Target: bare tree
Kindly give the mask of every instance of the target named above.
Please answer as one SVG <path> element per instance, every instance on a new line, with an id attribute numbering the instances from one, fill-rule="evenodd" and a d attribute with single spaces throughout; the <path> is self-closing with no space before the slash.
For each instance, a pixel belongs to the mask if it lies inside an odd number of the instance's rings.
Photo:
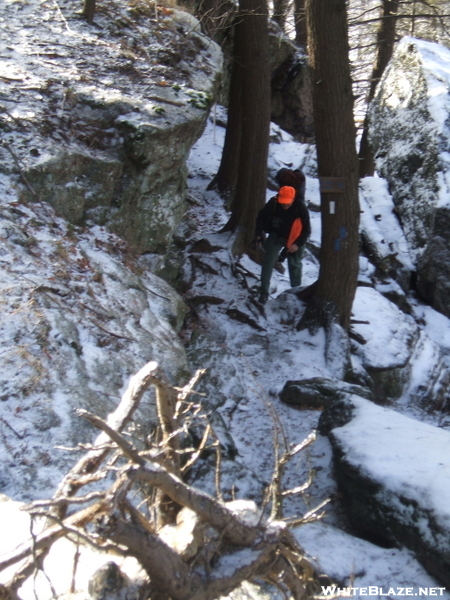
<path id="1" fill-rule="evenodd" d="M 230 97 L 227 130 L 220 168 L 210 187 L 216 186 L 222 193 L 228 194 L 231 198 L 231 217 L 223 230 L 237 232 L 234 248 L 235 253 L 241 253 L 249 246 L 253 238 L 256 215 L 265 202 L 267 179 L 267 166 L 270 120 L 270 88 L 268 30 L 268 8 L 265 0 L 241 0 L 235 27 L 232 79 L 230 86 Z"/>
<path id="2" fill-rule="evenodd" d="M 376 87 L 380 79 L 392 56 L 396 37 L 396 24 L 399 4 L 399 0 L 383 0 L 383 12 L 377 35 L 377 49 L 376 56 L 372 71 L 369 92 L 367 98 L 367 105 L 369 105 L 375 94 Z M 360 177 L 373 176 L 375 169 L 374 157 L 369 144 L 368 135 L 368 115 L 366 114 L 363 127 L 359 153 L 359 171 Z"/>
<path id="3" fill-rule="evenodd" d="M 310 60 L 319 176 L 321 180 L 321 207 L 322 229 L 319 278 L 310 291 L 311 295 L 307 310 L 298 328 L 322 325 L 335 319 L 345 329 L 349 329 L 351 309 L 357 285 L 359 241 L 358 162 L 355 146 L 355 127 L 353 113 L 352 81 L 350 76 L 348 34 L 346 12 L 346 0 L 307 0 L 306 5 L 309 56 Z"/>
<path id="4" fill-rule="evenodd" d="M 303 443 L 291 448 L 285 448 L 277 463 L 272 484 L 273 519 L 252 502 L 253 514 L 249 520 L 239 515 L 232 502 L 223 502 L 219 487 L 217 498 L 187 484 L 184 479 L 204 451 L 214 449 L 220 456 L 218 439 L 198 405 L 188 399 L 200 374 L 196 374 L 185 388 L 176 390 L 170 386 L 155 362 L 145 366 L 133 379 L 117 410 L 106 421 L 84 410 L 77 413 L 102 432 L 95 444 L 66 476 L 53 499 L 34 502 L 26 508 L 32 516 L 47 516 L 48 527 L 0 561 L 0 571 L 18 564 L 16 573 L 6 585 L 0 585 L 2 597 L 18 599 L 17 590 L 36 568 L 42 568 L 42 559 L 56 540 L 63 536 L 76 543 L 88 543 L 103 551 L 135 557 L 148 575 L 150 590 L 148 597 L 170 598 L 174 600 L 211 600 L 227 594 L 246 580 L 257 579 L 271 582 L 297 600 L 305 600 L 321 589 L 312 567 L 286 525 L 275 521 L 283 495 L 302 492 L 308 485 L 282 493 L 281 486 L 282 470 L 287 460 L 309 445 L 314 438 L 310 435 Z M 122 433 L 125 423 L 129 421 L 148 385 L 156 386 L 161 436 L 150 446 Z M 154 512 L 164 511 L 162 498 L 168 498 L 177 508 L 169 524 L 161 525 L 154 516 Z M 197 448 L 186 443 L 189 428 L 198 427 L 200 421 L 203 425 L 203 434 Z M 318 518 L 319 507 L 296 522 L 305 522 Z M 183 536 L 182 524 L 187 517 L 190 522 L 189 536 Z M 94 491 L 76 495 L 83 487 L 96 483 Z M 112 456 L 107 465 L 103 464 L 107 456 Z M 115 473 L 115 479 L 111 484 L 111 473 Z M 180 437 L 185 439 L 181 446 Z"/>
<path id="5" fill-rule="evenodd" d="M 305 49 L 307 48 L 307 34 L 306 21 L 305 4 L 305 0 L 294 0 L 294 20 L 296 36 L 295 35 L 295 40 L 298 45 Z"/>
<path id="6" fill-rule="evenodd" d="M 84 4 L 83 8 L 82 15 L 86 20 L 89 24 L 93 24 L 96 8 L 96 0 L 84 0 Z"/>

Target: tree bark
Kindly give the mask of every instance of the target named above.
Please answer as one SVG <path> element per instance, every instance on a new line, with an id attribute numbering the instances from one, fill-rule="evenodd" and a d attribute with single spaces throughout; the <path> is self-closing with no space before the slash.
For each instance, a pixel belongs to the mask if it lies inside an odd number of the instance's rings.
<path id="1" fill-rule="evenodd" d="M 268 23 L 268 12 L 265 0 L 240 0 L 240 7 L 235 29 L 234 64 L 227 133 L 235 142 L 233 146 L 229 143 L 224 146 L 222 161 L 233 167 L 228 170 L 229 181 L 227 185 L 231 190 L 235 181 L 235 187 L 232 198 L 230 219 L 224 229 L 226 231 L 238 231 L 233 251 L 240 254 L 249 246 L 253 238 L 256 218 L 258 212 L 265 202 L 267 179 L 267 166 L 270 120 L 270 100 L 271 96 L 269 66 Z M 221 185 L 223 185 L 222 164 L 219 170 Z M 228 128 L 233 128 L 229 133 Z"/>
<path id="2" fill-rule="evenodd" d="M 376 87 L 382 75 L 392 56 L 395 43 L 397 16 L 399 4 L 399 0 L 383 0 L 383 14 L 377 34 L 377 52 L 371 76 L 371 83 L 367 99 L 367 105 L 368 107 L 375 94 Z M 373 176 L 375 171 L 375 165 L 373 153 L 370 147 L 368 139 L 368 131 L 369 121 L 367 113 L 364 122 L 359 152 L 359 171 L 360 177 Z"/>
<path id="3" fill-rule="evenodd" d="M 96 0 L 85 0 L 84 3 L 82 14 L 83 16 L 89 24 L 93 24 L 96 8 Z"/>
<path id="4" fill-rule="evenodd" d="M 231 207 L 231 216 L 226 228 L 232 231 L 239 229 L 234 248 L 235 253 L 240 253 L 249 246 L 254 236 L 254 229 L 257 214 L 265 203 L 267 183 L 267 165 L 270 122 L 270 92 L 268 26 L 268 12 L 265 0 L 241 0 L 240 5 L 241 16 L 238 54 L 241 58 L 243 67 L 240 71 L 242 91 L 242 131 L 239 166 L 236 190 Z"/>
<path id="5" fill-rule="evenodd" d="M 294 20 L 296 35 L 295 40 L 297 45 L 305 49 L 306 51 L 307 45 L 307 30 L 306 23 L 305 4 L 305 0 L 294 0 Z"/>
<path id="6" fill-rule="evenodd" d="M 322 230 L 319 276 L 310 307 L 319 305 L 320 309 L 313 318 L 323 320 L 320 314 L 326 314 L 324 325 L 328 318 L 336 319 L 345 329 L 349 328 L 352 303 L 356 289 L 358 268 L 359 216 L 358 189 L 358 161 L 355 146 L 355 129 L 353 111 L 353 99 L 348 52 L 348 36 L 345 0 L 306 0 L 309 53 L 312 77 L 313 101 L 319 176 L 324 184 L 323 178 L 338 178 L 343 185 L 342 193 L 321 191 L 321 208 Z M 299 329 L 308 323 L 308 309 L 303 320 L 299 325 Z"/>
<path id="7" fill-rule="evenodd" d="M 289 7 L 289 0 L 273 0 L 273 14 L 272 19 L 280 26 L 283 31 L 285 31 L 285 26 L 287 18 Z"/>
<path id="8" fill-rule="evenodd" d="M 238 17 L 236 22 L 229 96 L 228 115 L 227 125 L 220 166 L 216 175 L 208 186 L 208 190 L 216 188 L 225 200 L 228 207 L 235 193 L 238 175 L 242 132 L 242 86 L 243 76 L 239 73 L 243 68 L 241 57 L 237 53 L 237 49 L 238 43 L 236 39 L 240 34 L 240 29 L 239 24 L 240 18 Z"/>

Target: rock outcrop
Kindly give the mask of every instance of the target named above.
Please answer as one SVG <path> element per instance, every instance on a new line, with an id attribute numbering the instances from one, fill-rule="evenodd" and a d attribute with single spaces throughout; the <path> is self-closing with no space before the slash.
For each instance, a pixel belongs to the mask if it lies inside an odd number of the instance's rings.
<path id="1" fill-rule="evenodd" d="M 450 432 L 414 420 L 388 409 L 376 405 L 356 395 L 336 402 L 322 414 L 319 424 L 320 433 L 328 436 L 333 447 L 336 477 L 353 525 L 362 536 L 386 545 L 404 545 L 414 552 L 417 558 L 429 572 L 446 586 L 450 586 L 450 489 L 448 482 L 450 475 L 449 453 L 441 450 L 446 447 L 450 449 Z"/>
<path id="2" fill-rule="evenodd" d="M 268 27 L 269 31 L 269 66 L 271 75 L 272 105 L 271 120 L 301 142 L 313 142 L 314 134 L 312 96 L 307 57 L 304 51 L 295 44 L 283 31 L 275 21 L 269 19 Z M 231 0 L 225 0 L 219 3 L 209 0 L 198 2 L 190 3 L 190 7 L 195 6 L 195 13 L 200 20 L 205 33 L 217 42 L 223 50 L 225 59 L 225 66 L 219 102 L 224 106 L 228 106 L 229 88 L 233 58 L 234 23 L 236 18 L 237 4 Z"/>
<path id="3" fill-rule="evenodd" d="M 82 441 L 91 442 L 95 434 L 91 427 L 73 413 L 75 408 L 82 408 L 104 417 L 116 408 L 131 376 L 152 360 L 157 361 L 172 381 L 177 383 L 188 376 L 187 362 L 184 349 L 177 336 L 187 309 L 182 300 L 166 282 L 149 272 L 143 272 L 123 241 L 103 228 L 82 229 L 70 226 L 44 203 L 21 206 L 13 195 L 9 205 L 4 198 L 0 208 L 0 274 L 2 301 L 0 320 L 2 347 L 2 365 L 0 380 L 2 416 L 0 450 L 0 490 L 15 490 L 23 498 L 52 494 L 60 476 L 77 457 L 76 453 L 55 449 L 55 445 L 72 447 Z M 149 390 L 136 415 L 136 420 L 145 428 L 157 422 L 154 395 Z"/>
<path id="4" fill-rule="evenodd" d="M 400 224 L 392 197 L 389 192 L 386 179 L 371 177 L 367 177 L 360 180 L 359 198 L 361 210 L 360 226 L 362 245 L 365 254 L 382 275 L 393 279 L 398 282 L 404 292 L 409 292 L 411 285 L 411 276 L 415 268 L 410 256 L 408 244 Z"/>
<path id="5" fill-rule="evenodd" d="M 5 133 L 5 146 L 0 151 L 4 170 L 10 173 L 19 173 L 25 200 L 46 200 L 60 215 L 76 225 L 88 221 L 106 226 L 127 240 L 137 252 L 164 253 L 185 212 L 186 159 L 193 144 L 202 134 L 210 106 L 218 90 L 222 65 L 222 54 L 218 46 L 201 32 L 199 22 L 189 14 L 176 10 L 159 7 L 157 14 L 151 6 L 125 7 L 119 2 L 103 13 L 100 8 L 95 20 L 101 27 L 94 29 L 77 18 L 70 4 L 61 6 L 63 21 L 55 8 L 39 18 L 28 13 L 27 4 L 9 10 L 7 21 L 13 30 L 17 19 L 27 19 L 27 46 L 19 60 L 11 47 L 7 58 L 18 75 L 5 85 L 5 79 L 0 82 L 2 101 L 5 105 L 0 125 Z M 59 31 L 60 43 L 57 48 L 46 40 L 46 16 Z M 53 57 L 53 63 L 39 58 L 47 55 Z"/>
<path id="6" fill-rule="evenodd" d="M 380 404 L 388 404 L 404 395 L 411 404 L 427 409 L 447 408 L 447 389 L 450 378 L 449 370 L 445 363 L 443 352 L 418 326 L 413 318 L 405 313 L 378 291 L 369 287 L 358 287 L 352 311 L 354 320 L 352 325 L 353 349 L 352 361 L 356 373 L 362 368 L 370 377 L 374 401 Z"/>
<path id="7" fill-rule="evenodd" d="M 448 150 L 450 137 L 448 121 L 450 109 L 450 50 L 438 44 L 406 37 L 399 43 L 380 83 L 370 109 L 370 141 L 375 152 L 377 169 L 382 176 L 387 179 L 417 274 L 417 290 L 437 310 L 450 317 L 450 161 Z"/>
<path id="8" fill-rule="evenodd" d="M 277 67 L 273 72 L 271 84 L 272 88 L 272 110 L 271 119 L 284 130 L 291 134 L 296 139 L 301 142 L 314 142 L 314 129 L 311 85 L 306 55 L 292 44 L 293 47 L 288 55 Z M 274 45 L 278 40 L 274 37 L 271 44 Z"/>
<path id="9" fill-rule="evenodd" d="M 340 381 L 321 378 L 315 378 L 293 381 L 287 381 L 280 393 L 280 400 L 286 404 L 300 408 L 321 409 L 329 406 L 335 401 L 344 397 L 355 394 L 366 398 L 372 401 L 372 394 L 370 390 L 361 386 L 347 383 Z"/>

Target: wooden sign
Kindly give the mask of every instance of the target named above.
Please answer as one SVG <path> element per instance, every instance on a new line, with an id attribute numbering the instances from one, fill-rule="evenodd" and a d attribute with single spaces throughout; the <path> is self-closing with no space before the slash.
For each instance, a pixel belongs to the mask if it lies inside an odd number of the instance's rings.
<path id="1" fill-rule="evenodd" d="M 320 185 L 320 193 L 344 193 L 345 189 L 345 179 L 338 177 L 319 177 Z"/>

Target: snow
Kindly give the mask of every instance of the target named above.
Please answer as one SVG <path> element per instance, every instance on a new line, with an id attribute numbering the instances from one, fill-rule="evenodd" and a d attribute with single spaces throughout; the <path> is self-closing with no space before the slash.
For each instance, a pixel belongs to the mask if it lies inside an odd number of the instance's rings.
<path id="1" fill-rule="evenodd" d="M 325 360 L 325 340 L 322 331 L 315 336 L 292 330 L 302 311 L 292 295 L 282 293 L 289 288 L 286 274 L 274 273 L 272 298 L 266 306 L 265 334 L 245 332 L 226 321 L 218 322 L 218 313 L 213 306 L 208 308 L 205 327 L 221 331 L 220 344 L 227 347 L 230 357 L 222 353 L 220 368 L 216 366 L 214 359 L 205 363 L 219 381 L 227 401 L 218 409 L 230 426 L 230 431 L 238 450 L 239 460 L 251 466 L 256 478 L 271 470 L 273 460 L 270 440 L 273 436 L 274 419 L 281 422 L 288 444 L 295 445 L 316 427 L 318 415 L 311 411 L 295 411 L 278 403 L 275 399 L 286 380 L 321 376 L 330 377 L 330 367 Z M 434 587 L 440 585 L 424 571 L 408 550 L 385 550 L 350 535 L 333 499 L 336 494 L 330 471 L 332 459 L 329 441 L 319 435 L 308 457 L 301 458 L 287 470 L 285 485 L 289 487 L 305 479 L 309 467 L 317 468 L 316 481 L 302 499 L 305 511 L 318 505 L 320 500 L 330 495 L 332 502 L 325 509 L 323 522 L 302 526 L 296 530 L 296 536 L 309 555 L 315 557 L 322 570 L 346 585 L 363 586 L 382 586 L 385 591 L 393 586 Z M 421 322 L 427 351 L 435 343 L 445 351 L 449 329 L 449 320 L 412 298 L 416 320 L 402 312 L 373 287 L 359 287 L 353 309 L 353 320 L 368 322 L 352 326 L 368 340 L 363 350 L 365 358 L 371 365 L 404 364 L 412 353 L 418 333 L 417 321 Z M 404 265 L 411 267 L 404 238 L 392 210 L 393 205 L 384 180 L 373 178 L 363 186 L 362 195 L 367 203 L 367 216 L 370 222 L 383 225 L 382 235 L 395 245 Z M 205 162 L 209 157 L 212 175 L 216 170 L 220 154 L 217 143 L 224 131 L 210 121 L 202 138 L 193 148 L 189 163 L 191 196 L 198 191 L 207 197 L 209 206 L 217 207 L 218 201 L 213 192 L 206 192 L 208 166 Z M 318 262 L 307 253 L 304 260 L 304 286 L 313 281 L 318 272 Z M 227 282 L 211 278 L 202 282 L 203 293 L 226 292 Z M 384 437 L 378 429 L 378 443 L 388 455 L 390 448 L 396 456 L 395 430 Z M 317 180 L 307 177 L 306 198 L 313 205 L 319 205 Z M 258 267 L 245 257 L 239 261 L 254 277 L 246 276 L 250 291 L 257 281 Z M 362 256 L 360 279 L 374 282 L 374 267 Z M 283 143 L 275 145 L 277 161 L 271 158 L 269 165 L 274 171 L 290 159 L 281 159 Z M 412 374 L 418 379 L 428 376 L 426 363 L 416 362 Z M 397 410 L 431 420 L 399 399 Z M 320 222 L 311 210 L 313 232 L 311 238 L 313 243 L 320 239 Z M 244 307 L 240 289 L 235 287 L 232 295 L 228 293 L 230 304 Z M 376 285 L 384 291 L 399 289 L 398 284 L 386 279 Z M 195 233 L 199 239 L 204 232 L 210 241 L 218 239 L 209 232 L 205 222 L 205 228 Z M 413 464 L 406 458 L 402 468 L 405 479 Z M 286 503 L 286 514 L 299 509 L 299 498 L 293 505 Z M 354 438 L 364 444 L 366 430 L 359 429 Z M 385 410 L 388 420 L 397 413 L 373 405 L 374 409 Z M 437 456 L 448 451 L 438 446 L 435 451 Z M 311 152 L 296 153 L 300 160 Z M 410 419 L 411 433 L 417 421 Z M 244 495 L 246 490 L 237 488 L 238 493 Z M 216 221 L 222 222 L 215 211 Z M 380 221 L 373 219 L 378 214 Z"/>
<path id="2" fill-rule="evenodd" d="M 82 371 L 91 404 L 107 413 L 113 411 L 131 376 L 149 360 L 156 360 L 176 376 L 185 365 L 173 363 L 175 354 L 185 352 L 166 318 L 173 300 L 167 285 L 151 273 L 136 275 L 128 270 L 129 258 L 119 239 L 97 226 L 74 232 L 45 205 L 21 205 L 8 174 L 0 172 L 0 270 L 2 314 L 0 324 L 2 372 L 1 381 L 0 458 L 2 462 L 0 490 L 11 498 L 23 501 L 52 494 L 66 467 L 54 446 L 74 442 L 69 409 L 77 383 L 77 369 Z M 189 161 L 190 228 L 186 234 L 190 243 L 205 237 L 220 250 L 198 258 L 219 274 L 197 270 L 189 296 L 217 296 L 224 304 L 199 306 L 200 336 L 191 339 L 188 347 L 189 369 L 207 368 L 207 375 L 201 385 L 205 406 L 225 424 L 237 452 L 236 461 L 224 460 L 223 486 L 230 499 L 260 498 L 273 473 L 275 441 L 283 451 L 296 446 L 316 430 L 319 411 L 297 410 L 280 403 L 277 396 L 287 380 L 335 376 L 339 355 L 334 364 L 326 356 L 326 342 L 323 330 L 314 335 L 294 329 L 305 307 L 289 291 L 287 274 L 274 272 L 270 299 L 263 314 L 254 301 L 260 270 L 247 256 L 233 262 L 230 235 L 217 233 L 228 217 L 220 197 L 205 188 L 218 168 L 225 130 L 213 122 L 214 116 L 225 116 L 222 108 L 212 112 L 203 137 L 193 146 Z M 345 585 L 395 587 L 438 587 L 406 549 L 386 550 L 352 536 L 340 506 L 333 476 L 331 447 L 327 439 L 317 435 L 315 443 L 288 463 L 283 484 L 293 489 L 315 474 L 311 485 L 302 495 L 286 497 L 285 518 L 301 517 L 329 499 L 322 521 L 296 528 L 296 537 L 324 572 Z M 440 470 L 448 472 L 448 431 L 435 428 L 441 416 L 424 413 L 400 400 L 395 408 L 407 416 L 372 405 L 344 433 L 349 452 L 355 452 L 380 476 L 418 495 L 423 488 L 421 453 L 399 458 L 399 443 L 415 445 Z M 414 317 L 406 317 L 375 288 L 360 287 L 354 305 L 354 319 L 368 322 L 354 327 L 368 340 L 363 357 L 373 365 L 403 364 L 411 353 L 408 346 L 420 321 L 422 336 L 450 355 L 450 321 L 413 298 Z M 311 208 L 312 236 L 304 260 L 303 286 L 316 280 L 319 266 L 314 253 L 320 242 L 319 188 L 313 146 L 301 144 L 273 125 L 269 165 L 271 177 L 282 166 L 302 167 L 307 177 L 306 199 Z M 402 265 L 411 266 L 404 239 L 393 213 L 386 182 L 375 178 L 363 184 L 363 226 L 395 244 Z M 29 516 L 18 510 L 20 502 L 0 502 L 0 556 L 29 536 Z M 27 41 L 25 28 L 21 41 L 14 37 L 13 54 L 19 60 L 13 70 L 7 61 L 0 64 L 9 79 L 25 77 L 29 86 L 43 83 L 42 58 L 26 54 Z M 27 2 L 22 8 L 9 0 L 5 4 L 14 13 L 7 25 L 16 32 L 24 9 L 29 18 L 32 6 L 51 22 L 57 34 L 89 41 L 88 32 L 76 34 L 62 18 L 55 19 L 53 3 Z M 71 580 L 72 554 L 63 541 L 50 556 L 46 571 L 59 592 Z M 428 474 L 430 499 L 439 511 L 449 514 L 450 477 L 436 481 Z M 79 567 L 80 589 L 105 559 L 93 550 Z M 33 119 L 35 103 L 41 101 L 37 94 L 28 104 L 15 104 L 9 111 L 10 117 Z M 53 358 L 63 346 L 72 367 L 61 374 Z M 374 267 L 362 256 L 360 280 L 374 284 Z M 34 431 L 35 413 L 42 411 L 54 426 Z M 39 285 L 49 289 L 47 304 L 32 304 Z M 39 600 L 52 597 L 46 584 L 36 583 Z M 109 82 L 101 97 L 121 95 Z M 35 598 L 31 585 L 19 592 L 24 600 Z M 418 381 L 428 373 L 421 363 L 413 372 Z M 27 388 L 26 405 L 15 395 L 18 388 Z M 246 313 L 247 323 L 235 320 L 236 310 Z M 163 341 L 157 346 L 150 342 L 157 331 Z M 99 324 L 115 336 L 102 337 Z M 95 307 L 96 316 L 83 308 L 83 304 Z M 207 477 L 203 483 L 213 493 L 213 486 Z M 442 96 L 436 86 L 433 104 Z M 8 573 L 1 572 L 0 582 L 8 581 Z M 24 312 L 27 304 L 34 306 L 34 312 Z M 136 573 L 135 564 L 128 569 L 130 576 Z M 39 35 L 51 36 L 45 26 Z M 116 336 L 126 338 L 128 349 Z M 61 565 L 68 568 L 63 580 Z M 1 94 L 8 85 L 1 80 Z M 377 423 L 377 437 L 371 428 Z"/>
<path id="3" fill-rule="evenodd" d="M 410 357 L 417 332 L 417 327 L 413 319 L 404 313 L 375 289 L 367 287 L 358 287 L 352 309 L 352 314 L 355 320 L 353 327 L 356 332 L 362 335 L 366 342 L 360 350 L 364 357 L 364 364 L 373 368 L 382 368 L 404 366 Z"/>
<path id="4" fill-rule="evenodd" d="M 397 260 L 408 269 L 412 271 L 414 268 L 408 250 L 408 245 L 395 212 L 395 207 L 388 189 L 387 181 L 378 177 L 365 177 L 360 183 L 361 230 L 367 234 L 370 239 L 375 241 L 383 257 L 395 253 Z"/>
<path id="5" fill-rule="evenodd" d="M 389 587 L 413 587 L 413 594 L 417 593 L 419 587 L 437 588 L 436 583 L 417 562 L 411 552 L 405 549 L 386 549 L 378 547 L 364 540 L 351 536 L 343 531 L 321 522 L 307 524 L 294 530 L 295 537 L 321 571 L 337 582 L 340 588 L 348 587 L 359 588 L 374 586 L 383 590 L 381 594 L 374 590 L 370 595 L 375 598 L 381 598 L 386 597 Z M 362 594 L 351 592 L 345 595 L 359 597 L 363 595 L 369 595 L 366 590 L 366 594 Z M 396 597 L 395 592 L 388 597 Z"/>
<path id="6" fill-rule="evenodd" d="M 345 426 L 333 429 L 333 436 L 338 439 L 349 463 L 363 465 L 363 469 L 370 479 L 381 481 L 384 486 L 399 496 L 410 499 L 420 506 L 427 506 L 438 522 L 446 529 L 450 515 L 450 432 L 408 417 L 358 397 L 352 397 L 351 404 L 355 407 L 354 418 Z M 423 535 L 428 535 L 425 528 Z"/>

